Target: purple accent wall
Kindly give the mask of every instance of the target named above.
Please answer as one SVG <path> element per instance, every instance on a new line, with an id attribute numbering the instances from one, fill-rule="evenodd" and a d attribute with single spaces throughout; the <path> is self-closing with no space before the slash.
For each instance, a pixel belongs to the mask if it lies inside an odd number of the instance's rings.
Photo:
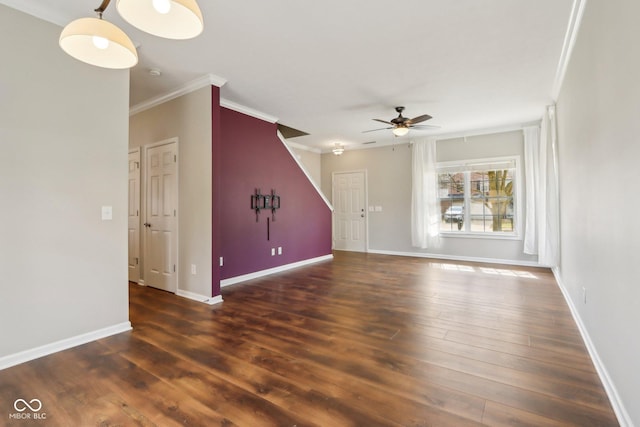
<path id="1" fill-rule="evenodd" d="M 222 174 L 221 145 L 221 128 L 220 105 L 220 87 L 211 86 L 212 114 L 212 217 L 212 296 L 216 296 L 221 294 L 220 287 L 220 276 L 219 259 L 221 252 L 221 178 Z"/>
<path id="2" fill-rule="evenodd" d="M 221 279 L 229 278 L 304 260 L 331 254 L 331 212 L 278 137 L 276 124 L 269 123 L 226 108 L 220 108 L 221 132 L 221 167 L 220 228 L 214 228 L 214 233 L 219 229 L 221 238 L 220 255 L 224 257 L 224 265 L 221 269 Z M 261 211 L 256 223 L 256 215 L 250 205 L 250 198 L 256 188 L 260 188 L 263 194 L 269 194 L 273 188 L 281 198 L 281 208 L 276 211 L 275 221 L 270 221 L 270 240 L 267 240 L 267 217 L 271 218 L 271 211 Z M 271 256 L 271 248 L 283 247 L 283 254 Z"/>

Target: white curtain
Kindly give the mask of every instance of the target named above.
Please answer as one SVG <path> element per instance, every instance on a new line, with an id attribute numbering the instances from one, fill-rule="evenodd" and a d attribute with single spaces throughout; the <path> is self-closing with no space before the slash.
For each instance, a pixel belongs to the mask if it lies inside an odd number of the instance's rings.
<path id="1" fill-rule="evenodd" d="M 436 247 L 439 233 L 440 211 L 438 192 L 438 185 L 436 165 L 436 140 L 427 140 L 412 143 L 412 201 L 411 216 L 412 246 L 420 248 Z"/>
<path id="2" fill-rule="evenodd" d="M 546 149 L 542 155 L 544 154 L 546 158 L 546 196 L 544 216 L 544 239 L 540 239 L 538 256 L 541 264 L 555 267 L 559 265 L 560 249 L 560 215 L 558 149 L 556 111 L 555 105 L 548 107 L 544 122 L 545 138 L 545 144 Z"/>
<path id="3" fill-rule="evenodd" d="M 529 127 L 523 129 L 524 137 L 524 150 L 526 202 L 524 246 L 524 253 L 538 255 L 538 227 L 539 221 L 537 213 L 540 201 L 537 200 L 540 193 L 540 153 L 542 145 L 540 138 L 541 130 L 539 126 Z"/>
<path id="4" fill-rule="evenodd" d="M 555 110 L 555 106 L 549 106 L 546 110 L 540 127 L 524 128 L 526 192 L 526 212 L 525 225 L 524 252 L 528 254 L 538 254 L 538 263 L 553 267 L 558 265 L 559 255 L 559 208 L 558 175 L 557 142 Z"/>

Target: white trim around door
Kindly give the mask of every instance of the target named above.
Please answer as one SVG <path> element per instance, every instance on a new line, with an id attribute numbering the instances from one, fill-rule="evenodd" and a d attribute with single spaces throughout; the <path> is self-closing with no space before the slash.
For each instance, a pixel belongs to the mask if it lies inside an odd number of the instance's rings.
<path id="1" fill-rule="evenodd" d="M 172 138 L 143 146 L 143 216 L 144 222 L 142 232 L 143 240 L 144 268 L 143 272 L 145 285 L 155 287 L 176 293 L 179 287 L 178 283 L 179 211 L 178 213 L 179 200 L 178 161 L 179 149 L 178 138 Z"/>
<path id="2" fill-rule="evenodd" d="M 368 252 L 368 227 L 367 170 L 357 170 L 356 171 L 332 172 L 332 204 L 334 208 L 333 213 L 333 249 L 340 250 L 362 252 Z"/>

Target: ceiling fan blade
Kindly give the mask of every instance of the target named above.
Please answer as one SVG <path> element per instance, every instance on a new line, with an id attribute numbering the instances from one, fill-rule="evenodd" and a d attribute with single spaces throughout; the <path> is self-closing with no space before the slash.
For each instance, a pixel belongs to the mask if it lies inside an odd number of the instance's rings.
<path id="1" fill-rule="evenodd" d="M 410 125 L 409 128 L 414 129 L 439 129 L 440 127 L 441 126 L 433 125 Z"/>
<path id="2" fill-rule="evenodd" d="M 388 128 L 383 128 L 368 130 L 361 132 L 364 133 L 372 132 L 376 131 L 385 130 L 393 129 L 393 127 L 386 127 Z"/>
<path id="3" fill-rule="evenodd" d="M 426 114 L 408 120 L 408 122 L 412 124 L 419 123 L 425 121 L 426 121 L 432 118 L 432 116 Z"/>
<path id="4" fill-rule="evenodd" d="M 375 121 L 376 121 L 390 125 L 394 126 L 394 123 L 387 121 L 379 119 L 371 119 Z"/>

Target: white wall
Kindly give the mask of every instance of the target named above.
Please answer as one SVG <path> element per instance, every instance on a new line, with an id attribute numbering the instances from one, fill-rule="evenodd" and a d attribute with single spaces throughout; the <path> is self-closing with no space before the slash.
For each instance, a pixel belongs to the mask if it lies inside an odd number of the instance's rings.
<path id="1" fill-rule="evenodd" d="M 211 86 L 206 86 L 200 89 L 136 114 L 130 118 L 130 147 L 137 147 L 175 137 L 179 138 L 178 146 L 179 190 L 179 210 L 178 289 L 207 297 L 212 297 L 212 131 L 212 111 Z M 191 263 L 196 265 L 197 275 L 191 275 Z"/>
<path id="2" fill-rule="evenodd" d="M 102 70 L 77 61 L 64 53 L 57 44 L 61 28 L 4 6 L 0 5 L 0 27 L 3 35 L 0 39 L 0 192 L 0 366 L 7 365 L 7 358 L 36 348 L 108 328 L 112 331 L 128 329 L 127 232 L 128 71 Z M 102 205 L 113 206 L 113 221 L 101 221 Z"/>
<path id="3" fill-rule="evenodd" d="M 368 249 L 375 252 L 412 254 L 461 259 L 478 259 L 519 264 L 537 264 L 537 257 L 523 254 L 523 239 L 512 240 L 459 237 L 443 237 L 439 247 L 425 250 L 411 246 L 411 147 L 406 143 L 393 146 L 355 150 L 348 150 L 342 155 L 322 154 L 322 190 L 330 200 L 332 191 L 331 177 L 334 172 L 367 170 L 368 186 L 368 206 L 382 206 L 382 212 L 368 212 Z M 495 134 L 468 137 L 466 141 L 462 139 L 445 139 L 437 142 L 437 153 L 438 161 L 447 161 L 516 155 L 523 156 L 523 141 L 522 130 Z M 524 183 L 520 181 L 524 191 Z"/>
<path id="4" fill-rule="evenodd" d="M 298 159 L 302 164 L 312 180 L 319 188 L 321 181 L 321 154 L 318 152 L 302 148 L 299 144 L 292 144 L 288 142 L 285 142 L 290 148 Z"/>
<path id="5" fill-rule="evenodd" d="M 640 177 L 638 162 L 640 158 L 640 83 L 640 36 L 637 20 L 640 15 L 640 3 L 636 0 L 594 0 L 587 3 L 584 17 L 557 104 L 559 141 L 561 216 L 561 259 L 559 275 L 582 321 L 613 386 L 628 414 L 619 408 L 629 425 L 640 425 L 640 342 L 637 331 L 640 324 L 640 224 L 637 214 L 640 210 L 640 199 L 637 194 Z M 587 303 L 583 302 L 582 287 L 587 291 Z"/>

